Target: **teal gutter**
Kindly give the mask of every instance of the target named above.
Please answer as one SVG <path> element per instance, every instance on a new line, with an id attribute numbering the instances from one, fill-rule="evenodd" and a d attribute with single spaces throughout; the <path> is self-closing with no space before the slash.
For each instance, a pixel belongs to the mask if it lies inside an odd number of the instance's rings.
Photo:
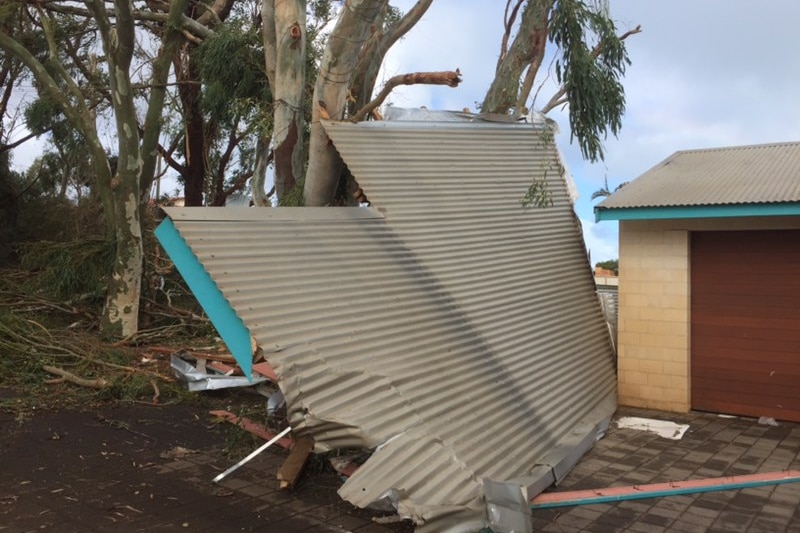
<path id="1" fill-rule="evenodd" d="M 800 216 L 800 202 L 789 203 L 735 204 L 715 205 L 619 208 L 610 208 L 594 207 L 596 222 L 611 220 L 643 220 L 717 218 L 740 217 L 793 216 Z"/>
<path id="2" fill-rule="evenodd" d="M 170 218 L 165 218 L 157 228 L 154 233 L 191 290 L 248 379 L 252 379 L 252 352 L 249 331 L 190 248 L 180 234 Z"/>

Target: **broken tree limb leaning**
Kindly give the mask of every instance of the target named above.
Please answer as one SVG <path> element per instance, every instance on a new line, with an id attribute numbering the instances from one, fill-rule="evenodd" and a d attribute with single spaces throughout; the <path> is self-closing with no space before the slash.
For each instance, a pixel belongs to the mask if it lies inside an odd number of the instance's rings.
<path id="1" fill-rule="evenodd" d="M 409 73 L 395 76 L 389 79 L 377 96 L 354 114 L 350 119 L 353 123 L 361 121 L 376 108 L 381 105 L 395 87 L 402 85 L 424 84 L 437 85 L 446 85 L 450 87 L 457 87 L 461 81 L 460 69 L 453 71 L 425 72 Z"/>
<path id="2" fill-rule="evenodd" d="M 218 483 L 230 474 L 254 458 L 287 434 L 291 431 L 291 425 L 282 431 L 272 439 L 264 444 L 240 461 L 213 479 L 213 483 Z"/>

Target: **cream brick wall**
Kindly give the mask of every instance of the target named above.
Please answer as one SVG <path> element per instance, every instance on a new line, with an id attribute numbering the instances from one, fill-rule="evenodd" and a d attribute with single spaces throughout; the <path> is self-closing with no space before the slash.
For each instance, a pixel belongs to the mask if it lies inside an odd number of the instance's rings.
<path id="1" fill-rule="evenodd" d="M 620 270 L 618 321 L 618 391 L 620 404 L 679 412 L 685 412 L 691 409 L 690 362 L 690 238 L 692 231 L 752 230 L 769 229 L 800 229 L 800 217 L 766 217 L 755 219 L 740 218 L 649 221 L 621 221 L 619 234 Z"/>
<path id="2" fill-rule="evenodd" d="M 688 330 L 689 296 L 688 267 L 689 263 L 688 230 L 672 229 L 662 223 L 621 221 L 620 226 L 620 270 L 618 344 L 618 391 L 620 404 L 682 412 L 689 410 L 689 334 Z"/>

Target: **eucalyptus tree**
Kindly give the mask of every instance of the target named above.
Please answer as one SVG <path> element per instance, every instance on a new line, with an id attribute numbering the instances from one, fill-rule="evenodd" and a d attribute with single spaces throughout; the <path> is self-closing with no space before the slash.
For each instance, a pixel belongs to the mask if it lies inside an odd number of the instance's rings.
<path id="1" fill-rule="evenodd" d="M 166 156 L 181 155 L 207 178 L 211 160 L 216 161 L 215 186 L 204 186 L 209 197 L 223 195 L 220 184 L 232 176 L 227 170 L 235 146 L 240 146 L 241 172 L 233 177 L 234 186 L 250 176 L 258 204 L 264 203 L 263 171 L 268 160 L 274 163 L 276 189 L 281 203 L 301 191 L 305 205 L 330 205 L 341 191 L 347 171 L 320 123 L 321 119 L 362 120 L 372 114 L 394 85 L 420 83 L 458 86 L 461 72 L 411 73 L 394 77 L 373 97 L 378 73 L 388 50 L 420 20 L 433 0 L 418 0 L 407 13 L 400 13 L 385 0 L 261 0 L 259 16 L 252 16 L 244 37 L 223 24 L 239 0 L 221 0 L 189 4 L 188 0 L 136 3 L 129 0 L 8 0 L 0 7 L 0 49 L 23 65 L 36 81 L 40 96 L 52 103 L 81 137 L 92 166 L 92 184 L 101 200 L 109 233 L 116 243 L 116 261 L 109 278 L 103 328 L 120 335 L 136 333 L 142 268 L 141 203 L 155 173 L 157 151 Z M 564 104 L 569 107 L 571 132 L 588 159 L 602 158 L 603 136 L 619 131 L 625 102 L 621 80 L 628 62 L 623 36 L 618 36 L 602 0 L 507 0 L 504 32 L 495 78 L 484 99 L 482 111 L 518 116 L 525 112 L 548 49 L 554 51 L 556 77 L 562 88 L 540 109 L 545 113 Z M 204 125 L 175 137 L 167 148 L 159 145 L 171 66 L 184 67 L 190 61 L 192 71 L 176 71 L 185 124 L 199 117 Z M 46 39 L 46 54 L 36 54 L 6 22 L 23 11 Z M 101 104 L 110 106 L 118 165 L 113 169 L 101 139 L 96 111 Z M 147 26 L 160 48 L 145 69 L 135 63 L 138 28 Z M 241 41 L 247 52 L 226 63 L 224 47 Z M 243 90 L 233 98 L 212 98 L 220 86 Z M 260 23 L 260 42 L 251 40 Z M 263 55 L 263 62 L 254 58 L 253 51 Z"/>
<path id="2" fill-rule="evenodd" d="M 545 115 L 557 107 L 568 106 L 571 137 L 577 141 L 584 157 L 593 161 L 603 158 L 603 140 L 609 132 L 616 135 L 621 128 L 625 107 L 625 96 L 622 78 L 630 62 L 624 42 L 627 37 L 640 31 L 639 27 L 618 36 L 615 25 L 609 14 L 608 0 L 507 0 L 504 21 L 504 31 L 495 76 L 483 100 L 481 111 L 521 116 L 528 108 L 532 89 L 536 85 L 547 51 L 554 47 L 556 81 L 562 85 L 538 111 Z"/>
<path id="3" fill-rule="evenodd" d="M 115 242 L 115 255 L 113 267 L 107 278 L 107 293 L 101 328 L 110 335 L 126 336 L 136 333 L 143 266 L 143 255 L 141 221 L 142 184 L 151 181 L 170 60 L 174 48 L 181 37 L 182 17 L 189 0 L 176 0 L 170 4 L 169 13 L 160 16 L 165 25 L 161 50 L 152 67 L 143 136 L 140 132 L 133 74 L 133 61 L 136 44 L 136 21 L 132 2 L 125 0 L 85 0 L 82 4 L 68 1 L 41 4 L 19 1 L 4 4 L 26 12 L 27 16 L 38 24 L 47 41 L 47 57 L 36 56 L 13 33 L 0 25 L 0 48 L 20 61 L 36 80 L 40 95 L 51 101 L 80 134 L 85 144 L 86 153 L 92 165 L 92 184 L 101 201 L 109 237 Z M 93 98 L 102 98 L 105 93 L 113 114 L 113 127 L 118 165 L 112 168 L 98 129 L 98 121 L 93 109 Z M 65 19 L 80 26 L 80 31 L 97 37 L 97 49 L 81 55 L 62 54 L 65 40 L 73 36 L 58 34 Z M 97 82 L 100 78 L 107 80 L 107 86 Z"/>
<path id="4" fill-rule="evenodd" d="M 25 92 L 21 85 L 30 82 L 29 74 L 17 56 L 0 51 L 0 155 L 10 151 L 31 139 L 35 135 L 27 134 L 21 137 L 16 134 L 22 125 L 23 114 L 25 106 L 23 102 Z M 28 49 L 36 53 L 46 49 L 46 42 L 27 17 L 23 16 L 21 10 L 12 3 L 0 3 L 0 28 L 6 33 L 15 35 L 16 39 Z"/>
<path id="5" fill-rule="evenodd" d="M 309 81 L 305 67 L 306 47 L 309 43 L 305 0 L 263 0 L 262 11 L 265 59 L 274 101 L 273 132 L 272 144 L 274 148 L 276 189 L 286 191 L 298 184 L 303 183 L 303 196 L 306 205 L 326 205 L 333 202 L 345 166 L 323 129 L 320 120 L 327 118 L 339 120 L 348 118 L 348 107 L 366 105 L 372 94 L 379 69 L 388 50 L 420 20 L 433 0 L 419 0 L 402 16 L 390 6 L 388 0 L 349 0 L 335 13 L 331 11 L 332 29 L 325 34 L 321 46 L 317 72 Z M 311 107 L 307 151 L 300 134 L 307 126 L 303 110 L 307 87 L 311 94 Z M 455 71 L 427 78 L 428 82 L 455 85 L 460 81 Z"/>
<path id="6" fill-rule="evenodd" d="M 175 68 L 175 115 L 165 132 L 166 142 L 161 151 L 168 166 L 176 171 L 184 187 L 186 205 L 223 205 L 228 195 L 244 189 L 253 175 L 258 143 L 266 156 L 270 131 L 268 118 L 271 101 L 265 70 L 259 24 L 260 11 L 252 0 L 214 2 L 204 10 L 193 10 L 185 16 L 206 25 L 208 34 L 198 38 L 185 39 L 177 49 L 172 60 Z M 216 15 L 210 19 L 205 17 L 210 11 Z"/>
<path id="7" fill-rule="evenodd" d="M 328 205 L 334 202 L 344 169 L 341 159 L 325 133 L 319 120 L 364 120 L 388 92 L 386 87 L 372 100 L 379 69 L 388 50 L 418 22 L 431 5 L 432 0 L 418 0 L 405 15 L 392 8 L 387 0 L 348 0 L 335 15 L 335 23 L 325 39 L 316 76 L 309 84 L 303 60 L 307 40 L 306 2 L 302 0 L 263 0 L 262 11 L 264 47 L 267 73 L 274 100 L 273 138 L 276 183 L 283 192 L 302 181 L 305 205 Z M 541 84 L 541 67 L 548 52 L 555 57 L 555 76 L 561 87 L 539 111 L 545 114 L 560 106 L 569 107 L 570 131 L 586 158 L 594 160 L 603 158 L 603 140 L 608 133 L 617 134 L 626 107 L 622 77 L 629 62 L 624 40 L 638 28 L 619 37 L 605 1 L 597 0 L 506 0 L 504 31 L 494 79 L 487 91 L 481 107 L 482 112 L 520 117 L 528 110 L 533 88 Z M 387 83 L 389 90 L 393 83 L 432 83 L 456 86 L 460 80 L 460 71 L 404 75 Z M 302 112 L 306 87 L 312 87 L 310 125 Z M 307 148 L 299 133 L 308 127 L 309 139 Z"/>

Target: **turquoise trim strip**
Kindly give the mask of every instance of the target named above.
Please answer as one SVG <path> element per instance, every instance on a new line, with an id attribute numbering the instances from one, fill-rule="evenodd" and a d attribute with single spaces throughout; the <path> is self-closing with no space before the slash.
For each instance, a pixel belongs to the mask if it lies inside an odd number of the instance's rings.
<path id="1" fill-rule="evenodd" d="M 711 492 L 717 491 L 743 489 L 800 482 L 800 478 L 791 477 L 782 479 L 772 479 L 738 482 L 709 486 L 694 486 L 649 492 L 640 492 L 592 497 L 578 500 L 567 500 L 534 504 L 530 504 L 531 509 L 540 509 L 614 502 L 643 499 Z"/>
<path id="2" fill-rule="evenodd" d="M 647 220 L 670 219 L 707 218 L 786 216 L 795 216 L 800 215 L 800 203 L 775 203 L 771 204 L 751 204 L 655 207 L 623 208 L 594 208 L 596 222 L 608 220 Z"/>
<path id="3" fill-rule="evenodd" d="M 249 330 L 235 312 L 180 234 L 170 218 L 165 218 L 157 228 L 154 233 L 206 313 L 246 376 L 252 380 L 252 356 Z"/>

